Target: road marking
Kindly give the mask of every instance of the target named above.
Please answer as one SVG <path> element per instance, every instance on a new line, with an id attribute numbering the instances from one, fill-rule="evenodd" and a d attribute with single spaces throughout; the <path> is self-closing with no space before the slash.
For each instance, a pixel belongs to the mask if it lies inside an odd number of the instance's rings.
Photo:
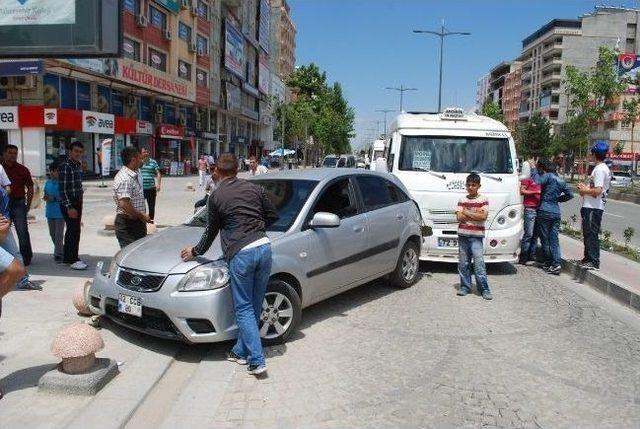
<path id="1" fill-rule="evenodd" d="M 624 218 L 624 216 L 614 214 L 610 213 L 604 212 L 604 214 L 610 216 L 620 218 Z"/>

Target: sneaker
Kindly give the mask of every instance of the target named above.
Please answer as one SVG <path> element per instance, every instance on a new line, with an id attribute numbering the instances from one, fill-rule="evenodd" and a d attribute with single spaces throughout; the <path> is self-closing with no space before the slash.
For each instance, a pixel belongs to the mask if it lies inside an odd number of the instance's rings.
<path id="1" fill-rule="evenodd" d="M 245 365 L 247 364 L 247 360 L 237 355 L 232 351 L 228 352 L 227 351 L 226 358 L 229 361 L 238 363 L 240 365 Z"/>
<path id="2" fill-rule="evenodd" d="M 457 295 L 460 296 L 464 296 L 468 295 L 469 291 L 468 289 L 464 288 L 461 287 L 457 292 Z"/>
<path id="3" fill-rule="evenodd" d="M 268 370 L 265 364 L 261 364 L 263 365 L 249 365 L 248 369 L 248 373 L 251 375 L 256 375 L 256 376 L 264 373 Z"/>
<path id="4" fill-rule="evenodd" d="M 599 271 L 599 267 L 598 267 L 594 264 L 591 262 L 587 262 L 585 263 L 580 265 L 580 267 L 586 270 L 593 271 Z"/>
<path id="5" fill-rule="evenodd" d="M 482 292 L 482 298 L 486 300 L 491 300 L 494 298 L 489 290 L 486 290 Z"/>
<path id="6" fill-rule="evenodd" d="M 74 270 L 86 270 L 88 266 L 87 264 L 80 260 L 79 260 L 74 263 L 70 265 L 70 268 Z"/>
<path id="7" fill-rule="evenodd" d="M 17 291 L 18 290 L 43 290 L 43 287 L 35 284 L 30 281 L 26 281 L 26 282 L 20 284 L 16 286 Z"/>
<path id="8" fill-rule="evenodd" d="M 545 271 L 549 274 L 558 275 L 560 275 L 562 271 L 562 267 L 558 265 L 558 266 L 551 267 L 550 266 L 548 270 Z"/>

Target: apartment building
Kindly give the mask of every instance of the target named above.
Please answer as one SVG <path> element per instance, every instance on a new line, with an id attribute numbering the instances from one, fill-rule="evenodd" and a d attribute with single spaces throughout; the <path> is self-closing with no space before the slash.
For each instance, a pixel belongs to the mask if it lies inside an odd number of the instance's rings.
<path id="1" fill-rule="evenodd" d="M 521 62 L 515 61 L 510 64 L 509 71 L 504 77 L 504 85 L 502 89 L 502 102 L 501 106 L 505 124 L 512 132 L 515 131 L 519 123 L 519 114 L 521 99 L 521 92 L 522 80 L 521 78 L 522 68 Z"/>
<path id="2" fill-rule="evenodd" d="M 489 74 L 485 74 L 477 81 L 476 98 L 476 110 L 480 111 L 487 100 L 489 93 L 489 82 L 490 78 Z"/>
<path id="3" fill-rule="evenodd" d="M 272 40 L 272 50 L 274 69 L 280 78 L 286 82 L 287 79 L 295 69 L 296 55 L 295 57 L 296 47 L 296 37 L 297 31 L 291 16 L 290 6 L 286 0 L 271 0 L 271 6 L 274 10 L 274 15 L 273 26 L 274 36 Z"/>

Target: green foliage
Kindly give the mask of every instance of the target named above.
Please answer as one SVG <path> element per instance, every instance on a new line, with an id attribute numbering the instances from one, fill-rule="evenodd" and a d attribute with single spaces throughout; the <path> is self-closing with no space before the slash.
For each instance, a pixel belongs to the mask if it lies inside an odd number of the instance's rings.
<path id="1" fill-rule="evenodd" d="M 623 153 L 624 149 L 624 145 L 625 146 L 623 142 L 618 142 L 613 148 L 613 153 L 618 156 L 619 156 Z"/>
<path id="2" fill-rule="evenodd" d="M 627 227 L 623 232 L 623 234 L 625 242 L 625 247 L 629 247 L 630 242 L 633 237 L 635 234 L 635 229 L 632 227 Z"/>
<path id="3" fill-rule="evenodd" d="M 589 141 L 590 135 L 590 127 L 586 120 L 586 117 L 582 115 L 572 117 L 565 123 L 560 126 L 553 139 L 553 148 L 556 153 L 563 153 L 567 155 L 576 155 L 580 153 L 580 148 L 584 147 L 584 144 Z"/>
<path id="4" fill-rule="evenodd" d="M 504 122 L 504 118 L 503 113 L 501 109 L 498 104 L 491 100 L 487 100 L 482 107 L 481 115 L 494 119 L 501 122 Z"/>
<path id="5" fill-rule="evenodd" d="M 520 125 L 517 131 L 517 137 L 519 145 L 519 153 L 525 158 L 535 157 L 536 156 L 549 157 L 554 154 L 551 151 L 551 123 L 538 112 L 536 112 L 529 121 Z"/>

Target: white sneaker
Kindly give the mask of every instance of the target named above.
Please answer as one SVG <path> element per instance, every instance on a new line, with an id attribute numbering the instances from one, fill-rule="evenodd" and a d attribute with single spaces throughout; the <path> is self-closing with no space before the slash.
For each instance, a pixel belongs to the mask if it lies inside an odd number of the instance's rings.
<path id="1" fill-rule="evenodd" d="M 88 265 L 82 261 L 80 260 L 79 260 L 74 263 L 70 265 L 70 268 L 74 270 L 86 270 L 88 267 Z"/>

